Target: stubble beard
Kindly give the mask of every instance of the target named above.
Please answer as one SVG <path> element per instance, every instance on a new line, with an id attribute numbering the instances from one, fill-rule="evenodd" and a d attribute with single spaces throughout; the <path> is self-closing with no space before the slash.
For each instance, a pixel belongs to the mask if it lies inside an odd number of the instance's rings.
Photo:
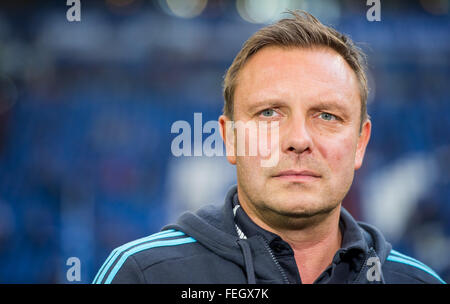
<path id="1" fill-rule="evenodd" d="M 308 163 L 304 162 L 303 167 L 316 169 L 321 175 L 319 180 L 308 183 L 285 183 L 274 179 L 273 174 L 280 171 L 280 169 L 261 172 L 251 172 L 248 167 L 237 161 L 238 190 L 238 194 L 241 205 L 250 217 L 256 222 L 259 220 L 267 226 L 276 229 L 286 229 L 290 230 L 297 229 L 301 229 L 318 224 L 331 215 L 341 204 L 343 199 L 348 192 L 352 183 L 353 175 L 349 180 L 347 185 L 333 185 L 330 180 L 331 174 L 327 169 L 316 162 L 309 161 Z M 258 175 L 255 178 L 251 173 Z M 260 178 L 264 176 L 267 178 Z"/>
<path id="2" fill-rule="evenodd" d="M 255 185 L 249 182 L 248 176 L 243 181 L 238 178 L 238 194 L 241 205 L 249 216 L 258 224 L 262 222 L 267 226 L 276 229 L 288 230 L 301 229 L 315 225 L 321 222 L 340 206 L 342 199 L 348 191 L 348 188 L 343 195 L 333 198 L 332 193 L 328 190 L 324 190 L 319 193 L 321 185 L 319 180 L 317 185 L 313 185 L 294 183 L 286 185 L 280 184 L 280 187 L 274 187 L 273 181 L 260 185 Z M 267 190 L 273 187 L 272 194 Z M 303 197 L 297 200 L 296 196 Z M 284 192 L 284 196 L 279 194 Z"/>
<path id="3" fill-rule="evenodd" d="M 311 206 L 307 206 L 308 203 L 300 202 L 294 204 L 298 207 L 290 209 L 288 207 L 284 206 L 282 202 L 276 201 L 271 198 L 265 198 L 248 196 L 248 194 L 244 190 L 242 195 L 247 203 L 243 210 L 248 209 L 246 212 L 251 214 L 270 227 L 274 229 L 287 230 L 297 230 L 302 229 L 316 225 L 321 222 L 326 218 L 341 205 L 341 200 L 332 201 L 325 204 L 320 202 L 316 203 Z M 292 205 L 295 203 L 289 203 Z"/>

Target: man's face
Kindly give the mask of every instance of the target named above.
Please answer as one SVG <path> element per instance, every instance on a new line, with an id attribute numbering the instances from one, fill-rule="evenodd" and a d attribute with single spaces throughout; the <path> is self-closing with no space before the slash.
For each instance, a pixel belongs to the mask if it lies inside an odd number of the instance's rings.
<path id="1" fill-rule="evenodd" d="M 361 108 L 358 84 L 355 74 L 342 57 L 333 50 L 326 48 L 303 49 L 299 48 L 280 48 L 271 46 L 262 49 L 251 57 L 239 74 L 234 97 L 234 120 L 244 122 L 279 122 L 279 140 L 269 145 L 271 153 L 279 152 L 278 162 L 270 167 L 261 166 L 262 156 L 227 156 L 228 160 L 237 167 L 238 193 L 241 203 L 248 212 L 266 221 L 287 218 L 306 218 L 331 211 L 342 201 L 351 186 L 355 170 L 361 166 L 371 127 L 370 121 L 365 122 L 360 133 L 360 114 Z M 227 128 L 228 117 L 223 116 L 219 119 L 228 154 L 236 145 L 236 133 Z M 252 141 L 251 135 L 247 134 L 244 141 Z"/>

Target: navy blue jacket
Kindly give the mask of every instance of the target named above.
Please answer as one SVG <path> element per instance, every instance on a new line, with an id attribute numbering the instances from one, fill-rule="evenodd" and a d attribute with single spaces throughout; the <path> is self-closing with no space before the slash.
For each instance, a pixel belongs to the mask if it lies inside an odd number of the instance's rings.
<path id="1" fill-rule="evenodd" d="M 195 283 L 240 284 L 249 283 L 296 283 L 288 273 L 293 269 L 286 269 L 285 264 L 280 263 L 282 255 L 276 253 L 276 249 L 265 233 L 255 233 L 243 237 L 242 232 L 237 226 L 235 219 L 237 189 L 235 185 L 228 193 L 223 206 L 211 205 L 203 207 L 194 213 L 186 212 L 178 219 L 177 223 L 164 227 L 162 231 L 141 239 L 128 243 L 113 250 L 95 277 L 93 283 L 166 283 L 170 284 Z M 436 284 L 445 283 L 433 270 L 419 261 L 395 251 L 376 228 L 361 222 L 356 222 L 345 209 L 341 207 L 340 226 L 343 237 L 341 249 L 337 251 L 331 264 L 317 279 L 314 283 L 323 284 L 330 283 L 334 284 L 349 283 L 365 284 L 396 283 L 416 284 L 429 283 Z"/>

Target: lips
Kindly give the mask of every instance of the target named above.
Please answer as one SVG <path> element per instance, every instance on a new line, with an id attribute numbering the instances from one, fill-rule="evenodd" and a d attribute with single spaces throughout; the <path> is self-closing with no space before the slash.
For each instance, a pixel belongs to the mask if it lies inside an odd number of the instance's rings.
<path id="1" fill-rule="evenodd" d="M 287 170 L 277 173 L 279 174 L 274 175 L 275 178 L 283 180 L 302 182 L 312 181 L 316 180 L 321 177 L 321 175 L 313 171 L 307 170 Z"/>

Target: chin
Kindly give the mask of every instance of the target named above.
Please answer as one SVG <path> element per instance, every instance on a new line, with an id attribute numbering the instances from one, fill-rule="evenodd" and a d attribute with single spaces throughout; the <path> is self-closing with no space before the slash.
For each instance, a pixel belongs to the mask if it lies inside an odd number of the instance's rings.
<path id="1" fill-rule="evenodd" d="M 306 218 L 313 217 L 317 215 L 326 214 L 331 212 L 340 204 L 328 203 L 323 203 L 324 201 L 320 199 L 314 198 L 309 199 L 305 197 L 301 199 L 282 199 L 278 201 L 279 203 L 275 205 L 274 211 L 281 215 L 290 217 L 295 218 Z"/>

